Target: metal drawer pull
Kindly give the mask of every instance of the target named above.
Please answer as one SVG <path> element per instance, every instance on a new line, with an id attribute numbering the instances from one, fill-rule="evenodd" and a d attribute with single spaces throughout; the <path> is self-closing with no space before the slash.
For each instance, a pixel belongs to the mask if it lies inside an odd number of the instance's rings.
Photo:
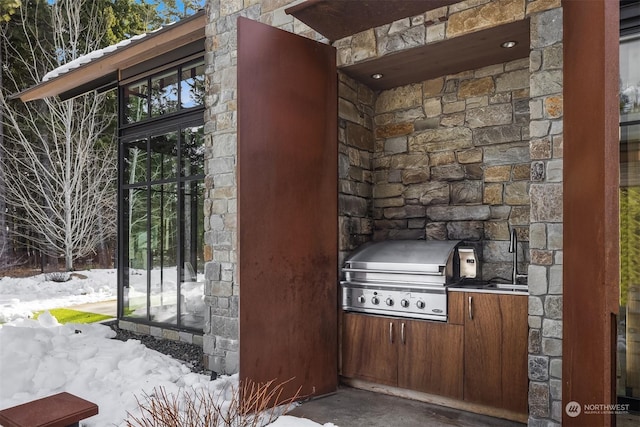
<path id="1" fill-rule="evenodd" d="M 468 299 L 468 309 L 469 319 L 472 320 L 473 320 L 473 316 L 472 301 L 472 296 L 469 296 Z"/>
<path id="2" fill-rule="evenodd" d="M 405 325 L 404 321 L 401 325 L 401 336 L 402 344 L 404 344 L 406 343 L 405 338 Z"/>
<path id="3" fill-rule="evenodd" d="M 393 324 L 391 321 L 389 324 L 389 340 L 390 344 L 393 344 Z"/>

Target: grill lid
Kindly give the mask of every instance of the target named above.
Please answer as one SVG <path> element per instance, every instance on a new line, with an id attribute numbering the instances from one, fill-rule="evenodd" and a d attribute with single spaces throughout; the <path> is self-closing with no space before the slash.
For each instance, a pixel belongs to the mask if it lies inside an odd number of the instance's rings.
<path id="1" fill-rule="evenodd" d="M 390 272 L 394 271 L 406 273 L 411 272 L 421 273 L 442 274 L 444 269 L 450 264 L 450 260 L 459 241 L 394 240 L 385 241 L 365 244 L 356 251 L 346 262 L 346 267 L 352 269 L 360 269 L 384 271 Z"/>

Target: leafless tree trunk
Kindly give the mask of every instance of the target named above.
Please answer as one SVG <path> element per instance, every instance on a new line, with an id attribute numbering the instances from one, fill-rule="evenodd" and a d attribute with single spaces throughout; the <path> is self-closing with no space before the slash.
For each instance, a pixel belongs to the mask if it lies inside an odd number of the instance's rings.
<path id="1" fill-rule="evenodd" d="M 6 215 L 6 202 L 5 169 L 3 165 L 3 160 L 2 151 L 0 148 L 0 267 L 4 264 L 9 262 L 10 247 L 11 243 L 8 237 Z M 4 111 L 3 104 L 0 102 L 0 147 L 4 147 L 4 130 L 3 123 Z M 3 50 L 2 43 L 0 43 L 0 67 L 3 67 Z M 0 93 L 3 89 L 3 72 L 0 68 Z M 0 31 L 2 31 L 3 26 Z"/>
<path id="2" fill-rule="evenodd" d="M 114 134 L 108 142 L 101 140 L 115 118 L 115 113 L 105 113 L 104 105 L 107 95 L 93 93 L 65 101 L 53 98 L 26 104 L 8 100 L 6 91 L 0 91 L 0 108 L 4 108 L 4 119 L 10 130 L 5 135 L 4 154 L 7 205 L 20 207 L 24 217 L 19 220 L 37 234 L 38 245 L 49 255 L 64 256 L 66 270 L 72 270 L 74 259 L 91 254 L 104 236 L 109 237 L 115 235 L 116 153 L 117 149 Z M 32 74 L 33 84 L 42 81 L 41 68 L 32 65 L 35 58 L 49 57 L 51 61 L 46 68 L 51 70 L 98 48 L 104 26 L 96 20 L 88 23 L 81 21 L 81 11 L 87 1 L 59 0 L 52 6 L 53 10 L 51 27 L 53 31 L 55 56 L 41 45 L 37 34 L 32 34 L 33 28 L 23 27 L 31 48 L 31 55 L 23 56 L 16 50 L 5 52 L 17 57 Z M 10 74 L 4 82 L 19 90 L 18 83 Z M 89 16 L 100 16 L 96 13 Z"/>

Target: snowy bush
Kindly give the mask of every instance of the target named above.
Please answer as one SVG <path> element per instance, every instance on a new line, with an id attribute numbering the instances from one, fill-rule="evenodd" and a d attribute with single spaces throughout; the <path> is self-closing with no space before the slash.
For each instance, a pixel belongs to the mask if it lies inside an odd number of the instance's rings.
<path id="1" fill-rule="evenodd" d="M 145 394 L 142 402 L 138 399 L 138 405 L 141 415 L 135 416 L 130 413 L 126 423 L 126 427 L 260 427 L 268 425 L 290 409 L 300 397 L 299 390 L 292 398 L 282 399 L 283 383 L 274 386 L 274 380 L 261 385 L 247 380 L 236 387 L 228 383 L 223 390 L 212 390 L 205 388 L 200 388 L 190 392 L 183 389 L 176 395 L 170 394 L 162 387 L 156 387 L 151 394 Z"/>
<path id="2" fill-rule="evenodd" d="M 45 274 L 45 280 L 47 281 L 51 281 L 59 283 L 67 282 L 71 279 L 71 275 L 67 272 L 53 272 Z"/>

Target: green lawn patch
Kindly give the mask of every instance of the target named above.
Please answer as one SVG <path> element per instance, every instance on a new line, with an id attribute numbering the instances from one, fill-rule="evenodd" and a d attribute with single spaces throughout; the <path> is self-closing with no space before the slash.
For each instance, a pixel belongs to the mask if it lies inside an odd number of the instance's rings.
<path id="1" fill-rule="evenodd" d="M 112 318 L 112 316 L 94 313 L 80 311 L 63 308 L 55 308 L 57 309 L 44 310 L 50 312 L 52 316 L 56 318 L 58 322 L 62 324 L 71 323 L 93 323 Z M 34 318 L 37 319 L 40 314 L 45 311 L 41 311 L 34 314 Z"/>

